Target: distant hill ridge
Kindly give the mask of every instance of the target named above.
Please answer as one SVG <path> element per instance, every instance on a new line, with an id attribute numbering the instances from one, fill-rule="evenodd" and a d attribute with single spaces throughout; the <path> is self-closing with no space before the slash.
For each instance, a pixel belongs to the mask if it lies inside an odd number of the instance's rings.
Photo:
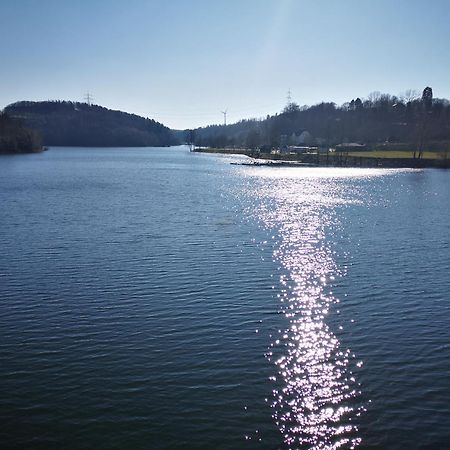
<path id="1" fill-rule="evenodd" d="M 43 144 L 47 146 L 105 146 L 109 147 L 132 146 L 166 146 L 178 144 L 178 140 L 169 128 L 156 121 L 133 114 L 110 109 L 97 105 L 92 105 L 85 103 L 66 101 L 43 101 L 39 102 L 25 101 L 20 101 L 7 106 L 3 111 L 11 117 L 20 119 L 25 126 L 38 131 L 42 137 Z"/>

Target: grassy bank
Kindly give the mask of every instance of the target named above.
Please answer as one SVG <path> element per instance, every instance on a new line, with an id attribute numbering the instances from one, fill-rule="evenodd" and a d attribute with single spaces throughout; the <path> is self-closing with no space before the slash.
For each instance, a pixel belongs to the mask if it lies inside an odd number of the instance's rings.
<path id="1" fill-rule="evenodd" d="M 400 151 L 378 150 L 373 150 L 371 151 L 349 152 L 348 155 L 354 157 L 379 158 L 392 158 L 409 159 L 413 159 L 414 151 Z M 446 158 L 444 152 L 438 152 L 424 151 L 422 157 L 423 159 L 430 160 L 441 160 Z"/>

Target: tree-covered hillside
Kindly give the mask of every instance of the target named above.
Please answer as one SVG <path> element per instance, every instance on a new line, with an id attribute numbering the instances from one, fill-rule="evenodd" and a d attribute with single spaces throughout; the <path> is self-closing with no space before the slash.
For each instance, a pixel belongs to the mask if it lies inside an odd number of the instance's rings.
<path id="1" fill-rule="evenodd" d="M 42 149 L 41 141 L 39 136 L 35 131 L 25 128 L 18 120 L 14 120 L 5 113 L 0 112 L 0 153 L 27 153 L 39 151 Z"/>
<path id="2" fill-rule="evenodd" d="M 445 99 L 433 99 L 432 88 L 426 87 L 422 94 L 415 91 L 407 91 L 399 97 L 375 92 L 364 99 L 357 98 L 340 106 L 333 103 L 322 103 L 312 106 L 299 107 L 296 103 L 290 102 L 281 113 L 262 119 L 252 119 L 225 126 L 217 125 L 202 128 L 186 133 L 186 136 L 195 135 L 195 145 L 221 147 L 232 146 L 251 148 L 259 148 L 263 147 L 274 148 L 286 145 L 302 145 L 333 146 L 344 143 L 358 143 L 365 144 L 366 148 L 380 147 L 418 149 L 424 148 L 438 150 L 450 149 L 450 102 Z"/>
<path id="3" fill-rule="evenodd" d="M 21 101 L 8 106 L 3 110 L 12 117 L 20 118 L 27 127 L 37 130 L 41 133 L 44 145 L 51 146 L 166 146 L 177 144 L 176 139 L 169 128 L 153 120 L 124 112 L 111 110 L 97 105 L 66 101 L 51 101 L 37 102 Z"/>

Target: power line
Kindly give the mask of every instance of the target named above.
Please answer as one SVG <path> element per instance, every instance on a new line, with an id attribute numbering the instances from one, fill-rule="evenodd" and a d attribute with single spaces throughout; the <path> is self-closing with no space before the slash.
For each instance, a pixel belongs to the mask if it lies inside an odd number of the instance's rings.
<path id="1" fill-rule="evenodd" d="M 213 116 L 218 113 L 213 111 L 212 110 L 208 112 L 204 111 L 200 112 L 179 112 L 179 109 L 175 110 L 170 110 L 163 109 L 156 111 L 149 111 L 145 113 L 148 115 L 157 115 L 167 117 L 181 117 L 186 118 L 204 116 Z M 279 109 L 279 105 L 272 104 L 263 105 L 250 107 L 233 109 L 233 113 L 257 112 L 257 110 L 265 109 L 268 110 Z M 267 113 L 263 113 L 264 115 Z"/>

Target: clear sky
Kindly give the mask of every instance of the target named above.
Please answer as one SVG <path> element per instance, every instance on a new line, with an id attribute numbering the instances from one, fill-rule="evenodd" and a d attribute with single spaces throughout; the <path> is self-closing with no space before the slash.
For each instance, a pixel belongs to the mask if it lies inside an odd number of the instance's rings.
<path id="1" fill-rule="evenodd" d="M 378 91 L 396 94 L 410 88 L 422 90 L 427 85 L 432 86 L 435 96 L 450 98 L 450 0 L 90 0 L 0 0 L 0 108 L 19 100 L 63 99 L 81 101 L 87 91 L 93 94 L 95 103 L 153 118 L 173 128 L 186 128 L 223 122 L 222 110 L 228 109 L 228 122 L 251 117 L 260 117 L 280 111 L 286 103 L 287 90 L 291 90 L 293 100 L 300 104 L 313 104 L 324 100 L 340 103 Z"/>

